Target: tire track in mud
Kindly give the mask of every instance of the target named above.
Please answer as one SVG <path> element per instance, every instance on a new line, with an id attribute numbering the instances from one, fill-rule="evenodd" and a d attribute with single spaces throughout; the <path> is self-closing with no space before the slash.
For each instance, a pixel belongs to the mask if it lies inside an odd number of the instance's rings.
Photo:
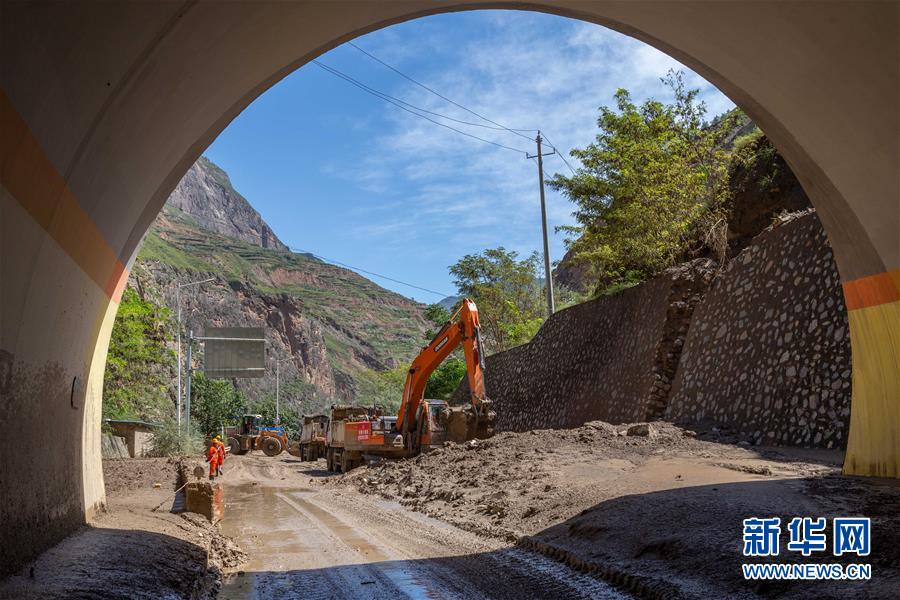
<path id="1" fill-rule="evenodd" d="M 266 465 L 254 457 L 236 461 L 233 484 L 225 478 L 231 510 L 225 515 L 235 538 L 245 537 L 251 560 L 243 577 L 230 574 L 219 598 L 282 598 L 286 600 L 305 598 L 458 598 L 511 600 L 525 598 L 596 598 L 602 600 L 618 600 L 629 597 L 594 575 L 580 572 L 531 550 L 491 541 L 418 513 L 412 513 L 398 505 L 354 493 L 349 494 L 330 489 L 311 489 L 298 484 L 294 470 L 276 461 Z"/>

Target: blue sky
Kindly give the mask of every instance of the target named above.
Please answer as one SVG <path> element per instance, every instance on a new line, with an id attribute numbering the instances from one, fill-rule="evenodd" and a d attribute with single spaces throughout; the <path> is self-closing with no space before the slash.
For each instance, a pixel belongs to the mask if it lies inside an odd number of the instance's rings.
<path id="1" fill-rule="evenodd" d="M 234 184 L 289 246 L 447 294 L 456 292 L 446 268 L 464 255 L 501 245 L 525 254 L 542 247 L 536 165 L 521 154 L 473 140 L 413 116 L 358 89 L 309 63 L 266 92 L 231 123 L 205 153 L 229 173 Z M 668 56 L 636 40 L 592 24 L 542 14 L 510 11 L 478 11 L 427 17 L 368 34 L 354 43 L 451 99 L 508 127 L 528 129 L 540 128 L 560 150 L 586 146 L 596 135 L 597 107 L 610 104 L 616 88 L 628 88 L 636 99 L 669 97 L 659 80 L 670 68 L 684 68 L 690 86 L 699 88 L 712 116 L 734 105 L 710 84 Z M 378 90 L 425 109 L 470 122 L 478 119 L 407 81 L 346 44 L 320 57 L 321 61 Z M 449 123 L 473 134 L 534 153 L 534 143 L 509 133 Z M 571 223 L 572 203 L 548 189 L 548 213 L 551 227 Z M 426 303 L 441 297 L 373 277 L 381 285 Z M 562 234 L 553 234 L 550 256 L 557 261 L 565 251 Z M 557 157 L 547 157 L 544 170 L 549 174 L 569 171 Z"/>

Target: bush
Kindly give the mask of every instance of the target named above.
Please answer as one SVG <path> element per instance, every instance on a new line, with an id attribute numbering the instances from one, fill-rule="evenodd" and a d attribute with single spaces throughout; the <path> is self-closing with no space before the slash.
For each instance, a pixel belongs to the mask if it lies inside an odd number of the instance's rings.
<path id="1" fill-rule="evenodd" d="M 167 308 L 142 298 L 135 289 L 128 287 L 123 294 L 112 330 L 107 358 L 104 380 L 103 414 L 105 418 L 156 421 L 173 414 L 173 398 L 169 390 L 175 365 L 175 354 L 166 346 L 173 338 L 171 316 Z"/>
<path id="2" fill-rule="evenodd" d="M 192 432 L 180 431 L 176 421 L 166 421 L 159 428 L 155 430 L 150 441 L 150 456 L 162 457 L 173 456 L 184 456 L 201 454 L 205 448 L 204 437 L 192 426 Z"/>

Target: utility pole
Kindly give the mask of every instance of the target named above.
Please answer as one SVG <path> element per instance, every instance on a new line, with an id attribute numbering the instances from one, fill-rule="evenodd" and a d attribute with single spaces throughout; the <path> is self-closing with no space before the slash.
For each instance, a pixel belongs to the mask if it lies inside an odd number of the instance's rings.
<path id="1" fill-rule="evenodd" d="M 191 362 L 193 337 L 193 331 L 191 330 L 189 334 L 189 341 L 187 350 L 186 369 L 187 378 L 186 383 L 185 421 L 186 427 L 186 431 L 190 436 L 190 419 L 191 397 L 191 377 L 192 371 Z"/>
<path id="2" fill-rule="evenodd" d="M 548 312 L 548 316 L 552 316 L 555 311 L 555 307 L 548 236 L 548 226 L 546 210 L 544 183 L 544 175 L 542 161 L 542 156 L 555 154 L 555 151 L 545 154 L 542 153 L 542 138 L 539 130 L 535 139 L 537 147 L 537 154 L 533 156 L 525 154 L 528 159 L 537 158 L 540 193 L 542 225 L 544 258 L 545 281 Z"/>
<path id="3" fill-rule="evenodd" d="M 177 424 L 179 431 L 181 430 L 182 414 L 182 345 L 181 340 L 182 320 L 181 289 L 185 287 L 197 285 L 215 280 L 213 278 L 209 278 L 205 280 L 176 285 L 177 326 L 176 340 L 177 352 Z"/>
<path id="4" fill-rule="evenodd" d="M 287 361 L 292 360 L 292 357 L 288 357 L 281 359 L 275 358 L 276 364 L 276 425 L 280 425 L 280 363 Z"/>

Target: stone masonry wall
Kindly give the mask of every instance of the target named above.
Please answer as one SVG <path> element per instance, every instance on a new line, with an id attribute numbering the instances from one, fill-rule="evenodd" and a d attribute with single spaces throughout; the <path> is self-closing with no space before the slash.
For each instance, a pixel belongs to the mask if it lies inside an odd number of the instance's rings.
<path id="1" fill-rule="evenodd" d="M 827 239 L 815 213 L 806 212 L 762 233 L 718 274 L 711 261 L 700 259 L 675 267 L 659 277 L 613 297 L 605 297 L 560 311 L 545 323 L 531 343 L 488 357 L 485 375 L 487 394 L 496 404 L 499 431 L 522 431 L 539 428 L 571 428 L 596 419 L 617 423 L 662 419 L 702 427 L 716 426 L 752 443 L 831 447 L 843 447 L 846 442 L 850 402 L 850 350 L 846 312 L 837 271 Z M 467 397 L 468 387 L 464 380 L 453 399 L 460 402 Z"/>
<path id="2" fill-rule="evenodd" d="M 810 212 L 761 234 L 716 278 L 693 317 L 665 415 L 666 419 L 684 423 L 713 422 L 754 443 L 828 447 L 845 446 L 850 408 L 850 350 L 846 312 L 839 280 L 829 243 L 815 213 Z"/>
<path id="3" fill-rule="evenodd" d="M 571 428 L 598 419 L 616 423 L 646 420 L 662 414 L 692 310 L 713 274 L 711 261 L 702 259 L 678 267 L 655 279 L 611 297 L 605 297 L 562 310 L 549 319 L 530 343 L 489 357 L 486 362 L 486 393 L 494 402 L 498 414 L 497 429 L 501 431 L 523 431 L 536 428 Z M 468 386 L 464 379 L 454 399 L 458 401 L 467 398 Z"/>

